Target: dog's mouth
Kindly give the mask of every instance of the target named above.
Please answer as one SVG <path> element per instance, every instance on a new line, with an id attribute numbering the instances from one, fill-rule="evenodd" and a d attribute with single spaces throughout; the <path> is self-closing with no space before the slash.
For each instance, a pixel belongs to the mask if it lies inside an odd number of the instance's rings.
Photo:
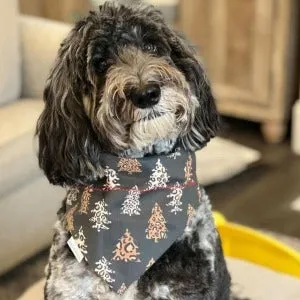
<path id="1" fill-rule="evenodd" d="M 151 121 L 161 117 L 167 114 L 165 113 L 167 112 L 159 112 L 153 111 L 153 112 L 143 117 L 136 121 L 137 122 L 142 122 Z"/>
<path id="2" fill-rule="evenodd" d="M 153 121 L 167 115 L 167 114 L 171 112 L 164 109 L 160 110 L 152 108 L 150 109 L 133 109 L 130 117 L 131 121 L 130 123 L 133 124 L 137 124 L 145 122 Z"/>
<path id="3" fill-rule="evenodd" d="M 178 131 L 178 127 L 176 123 L 176 116 L 169 112 L 155 112 L 142 117 L 138 121 L 134 121 L 128 129 L 128 143 L 134 146 L 134 148 L 141 149 L 146 146 L 151 144 L 155 141 L 167 138 L 176 136 Z"/>

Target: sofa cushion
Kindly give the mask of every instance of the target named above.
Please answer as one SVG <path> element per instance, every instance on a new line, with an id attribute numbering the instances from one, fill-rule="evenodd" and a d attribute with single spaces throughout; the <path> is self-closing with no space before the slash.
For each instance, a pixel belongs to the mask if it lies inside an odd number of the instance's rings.
<path id="1" fill-rule="evenodd" d="M 22 99 L 22 100 L 0 107 L 0 148 L 8 143 L 29 132 L 33 132 L 36 125 L 37 120 L 44 106 L 43 100 Z"/>
<path id="2" fill-rule="evenodd" d="M 0 274 L 2 274 L 17 264 L 33 255 L 48 246 L 51 242 L 53 232 L 52 228 L 56 218 L 56 213 L 60 205 L 65 194 L 64 189 L 57 187 L 51 186 L 45 177 L 40 177 L 23 186 L 16 185 L 14 191 L 3 198 L 0 202 L 0 246 Z"/>
<path id="3" fill-rule="evenodd" d="M 66 24 L 36 17 L 22 16 L 20 19 L 20 26 L 22 58 L 22 97 L 39 98 L 42 96 L 45 82 L 58 51 L 60 44 L 70 31 L 71 27 L 69 24 Z"/>
<path id="4" fill-rule="evenodd" d="M 20 60 L 19 45 L 18 22 L 18 9 L 17 0 L 12 0 L 8 1 L 0 1 L 0 105 L 7 102 L 16 100 L 20 94 L 20 88 L 21 84 L 20 79 Z"/>
<path id="5" fill-rule="evenodd" d="M 40 176 L 41 172 L 39 169 L 38 164 L 36 150 L 37 149 L 34 145 L 34 137 L 35 125 L 43 107 L 43 102 L 40 100 L 21 100 L 0 108 L 0 171 L 0 203 L 5 196 L 18 186 L 22 186 L 36 177 Z"/>
<path id="6" fill-rule="evenodd" d="M 4 198 L 18 187 L 21 187 L 27 184 L 34 179 L 41 176 L 42 172 L 38 167 L 38 163 L 36 151 L 34 146 L 33 137 L 34 132 L 32 131 L 7 144 L 4 146 L 0 147 L 0 204 Z"/>

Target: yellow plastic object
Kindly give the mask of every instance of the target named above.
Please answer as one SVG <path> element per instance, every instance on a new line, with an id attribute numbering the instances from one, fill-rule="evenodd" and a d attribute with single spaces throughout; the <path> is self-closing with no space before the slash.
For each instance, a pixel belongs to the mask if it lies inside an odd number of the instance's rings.
<path id="1" fill-rule="evenodd" d="M 293 276 L 300 277 L 300 253 L 296 252 L 285 245 L 269 237 L 247 227 L 228 222 L 224 216 L 218 212 L 214 212 L 214 216 L 215 222 L 220 234 L 223 245 L 224 253 L 227 256 L 251 262 L 274 270 L 280 272 L 288 274 Z"/>

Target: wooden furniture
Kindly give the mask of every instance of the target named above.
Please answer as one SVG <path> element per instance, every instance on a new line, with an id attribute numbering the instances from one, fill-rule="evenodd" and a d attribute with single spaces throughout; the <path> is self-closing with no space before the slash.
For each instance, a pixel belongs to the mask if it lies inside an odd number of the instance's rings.
<path id="1" fill-rule="evenodd" d="M 285 134 L 290 113 L 291 104 L 296 86 L 295 65 L 297 54 L 297 19 L 299 19 L 297 1 L 289 0 L 181 0 L 179 10 L 179 27 L 195 44 L 200 46 L 200 53 L 203 58 L 213 85 L 219 110 L 222 114 L 260 122 L 263 134 L 266 140 L 274 143 L 282 140 Z"/>
<path id="2" fill-rule="evenodd" d="M 91 1 L 87 0 L 19 0 L 20 9 L 21 13 L 26 14 L 52 19 L 65 22 L 73 22 L 77 20 L 81 17 L 87 14 L 92 8 Z"/>
<path id="3" fill-rule="evenodd" d="M 104 2 L 104 0 L 17 0 L 19 1 L 21 13 L 43 17 L 66 22 L 73 22 L 77 20 L 81 17 L 86 15 L 89 10 L 93 10 L 100 4 Z M 176 11 L 177 5 L 178 0 L 142 0 L 156 6 L 163 12 L 167 21 L 173 22 L 176 16 Z"/>
<path id="4" fill-rule="evenodd" d="M 299 89 L 298 99 L 296 102 L 293 107 L 292 116 L 292 128 L 291 133 L 292 131 L 291 138 L 291 143 L 292 149 L 295 154 L 300 155 L 300 88 Z M 300 83 L 299 86 L 300 87 Z"/>

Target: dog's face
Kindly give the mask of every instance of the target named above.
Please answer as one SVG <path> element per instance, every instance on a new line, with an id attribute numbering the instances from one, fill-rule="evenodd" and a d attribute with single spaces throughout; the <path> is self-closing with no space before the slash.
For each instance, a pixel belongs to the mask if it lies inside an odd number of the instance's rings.
<path id="1" fill-rule="evenodd" d="M 127 28 L 127 34 L 125 28 L 121 28 L 121 32 L 114 37 L 121 45 L 115 44 L 107 55 L 111 57 L 110 65 L 103 75 L 104 86 L 98 88 L 98 98 L 86 99 L 87 107 L 92 103 L 100 103 L 96 110 L 92 107 L 89 111 L 91 120 L 95 121 L 95 127 L 106 141 L 116 150 L 135 149 L 141 150 L 165 139 L 170 140 L 176 140 L 178 136 L 182 136 L 187 133 L 188 129 L 193 121 L 196 108 L 199 104 L 193 95 L 184 76 L 176 67 L 171 59 L 169 45 L 164 45 L 162 37 L 156 32 L 147 33 L 146 29 L 140 29 L 144 26 L 136 24 Z M 98 60 L 92 63 L 94 68 L 98 68 Z M 147 40 L 147 36 L 154 39 L 156 33 L 157 41 Z M 101 46 L 95 51 L 102 51 Z M 96 72 L 95 81 L 99 79 Z"/>
<path id="2" fill-rule="evenodd" d="M 169 152 L 176 142 L 193 151 L 202 147 L 214 136 L 218 126 L 218 117 L 208 81 L 205 74 L 192 49 L 185 40 L 166 25 L 161 14 L 151 6 L 128 6 L 106 3 L 85 19 L 79 22 L 62 44 L 57 59 L 47 82 L 44 95 L 46 105 L 38 123 L 37 132 L 39 139 L 39 156 L 40 164 L 51 182 L 61 184 L 96 179 L 102 174 L 98 159 L 102 152 L 122 153 L 143 155 L 155 152 Z"/>

